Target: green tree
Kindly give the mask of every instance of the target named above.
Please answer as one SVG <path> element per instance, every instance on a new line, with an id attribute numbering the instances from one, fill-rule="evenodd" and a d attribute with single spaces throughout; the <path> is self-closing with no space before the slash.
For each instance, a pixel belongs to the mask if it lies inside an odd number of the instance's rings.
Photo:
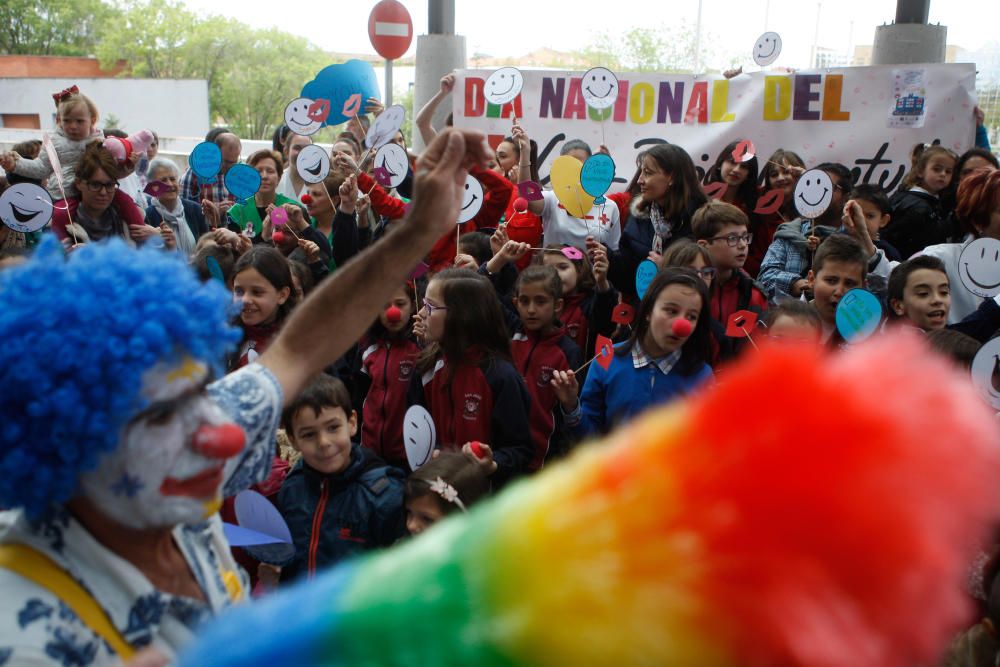
<path id="1" fill-rule="evenodd" d="M 0 5 L 0 53 L 8 55 L 15 54 L 38 55 L 92 55 L 102 36 L 117 29 L 115 25 L 118 11 L 100 0 L 3 0 Z"/>

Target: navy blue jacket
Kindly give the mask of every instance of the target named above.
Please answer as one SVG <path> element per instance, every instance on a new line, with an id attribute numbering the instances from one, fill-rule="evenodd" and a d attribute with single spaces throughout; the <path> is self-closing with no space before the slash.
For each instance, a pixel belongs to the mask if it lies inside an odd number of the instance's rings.
<path id="1" fill-rule="evenodd" d="M 291 532 L 296 551 L 293 562 L 282 569 L 281 581 L 289 581 L 307 572 L 312 575 L 317 570 L 358 553 L 394 543 L 405 531 L 405 516 L 403 506 L 404 475 L 402 471 L 387 465 L 372 452 L 353 443 L 350 464 L 343 472 L 329 475 L 321 473 L 300 460 L 286 477 L 278 494 L 277 505 Z"/>
<path id="2" fill-rule="evenodd" d="M 183 207 L 185 219 L 196 241 L 203 235 L 209 231 L 208 226 L 199 203 L 190 200 L 182 198 L 181 201 Z M 150 205 L 146 209 L 146 223 L 151 226 L 158 227 L 163 221 L 160 213 L 155 206 Z"/>

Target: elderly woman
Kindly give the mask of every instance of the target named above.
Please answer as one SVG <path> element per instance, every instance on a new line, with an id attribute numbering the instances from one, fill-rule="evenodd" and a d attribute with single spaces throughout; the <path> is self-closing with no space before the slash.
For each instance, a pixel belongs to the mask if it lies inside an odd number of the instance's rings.
<path id="1" fill-rule="evenodd" d="M 152 160 L 147 171 L 150 183 L 158 181 L 165 186 L 158 190 L 159 194 L 152 200 L 152 204 L 146 209 L 146 221 L 148 225 L 160 228 L 166 225 L 172 233 L 177 248 L 185 257 L 189 257 L 194 251 L 198 239 L 209 230 L 200 204 L 191 200 L 183 199 L 180 195 L 178 166 L 171 160 L 164 157 L 157 157 Z"/>
<path id="2" fill-rule="evenodd" d="M 74 186 L 80 195 L 68 199 L 56 206 L 53 213 L 52 230 L 59 239 L 79 243 L 117 237 L 124 239 L 129 243 L 142 242 L 151 237 L 159 235 L 159 230 L 146 226 L 142 212 L 130 197 L 119 191 L 118 178 L 118 166 L 114 157 L 96 140 L 88 145 L 76 166 Z"/>

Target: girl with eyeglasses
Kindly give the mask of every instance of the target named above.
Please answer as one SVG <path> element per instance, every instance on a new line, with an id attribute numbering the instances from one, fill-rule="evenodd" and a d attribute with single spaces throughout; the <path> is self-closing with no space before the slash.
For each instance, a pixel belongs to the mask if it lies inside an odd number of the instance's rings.
<path id="1" fill-rule="evenodd" d="M 426 406 L 436 426 L 437 448 L 453 451 L 467 448 L 467 443 L 479 442 L 480 460 L 495 487 L 526 471 L 534 455 L 529 422 L 529 396 L 523 380 L 511 361 L 511 347 L 501 306 L 488 278 L 464 269 L 448 269 L 434 275 L 427 286 L 423 307 L 419 310 L 414 330 L 428 344 L 418 359 L 416 371 L 410 385 L 410 403 Z"/>

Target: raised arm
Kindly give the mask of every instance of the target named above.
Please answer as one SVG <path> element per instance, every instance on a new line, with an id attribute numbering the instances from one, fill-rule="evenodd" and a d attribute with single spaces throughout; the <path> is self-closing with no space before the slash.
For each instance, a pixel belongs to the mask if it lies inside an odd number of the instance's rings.
<path id="1" fill-rule="evenodd" d="M 260 363 L 272 371 L 283 388 L 286 401 L 291 401 L 311 377 L 343 355 L 377 316 L 383 305 L 440 236 L 454 229 L 469 167 L 486 164 L 488 152 L 483 133 L 448 129 L 439 134 L 419 159 L 415 176 L 415 197 L 408 218 L 409 224 L 400 225 L 383 239 L 341 267 L 333 277 L 322 284 L 295 310 L 277 338 L 260 359 Z"/>
<path id="2" fill-rule="evenodd" d="M 415 118 L 415 123 L 425 144 L 429 145 L 437 134 L 437 132 L 432 125 L 432 119 L 439 105 L 453 90 L 455 82 L 455 76 L 453 72 L 443 76 L 440 82 L 440 89 L 420 110 Z"/>

